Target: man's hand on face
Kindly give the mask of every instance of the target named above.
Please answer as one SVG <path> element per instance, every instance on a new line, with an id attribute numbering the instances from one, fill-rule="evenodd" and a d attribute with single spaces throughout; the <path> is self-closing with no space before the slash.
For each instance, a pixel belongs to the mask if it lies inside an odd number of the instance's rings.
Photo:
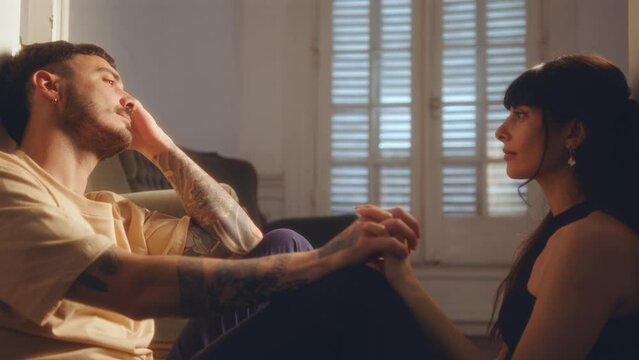
<path id="1" fill-rule="evenodd" d="M 153 117 L 142 105 L 139 101 L 134 100 L 129 108 L 131 119 L 131 130 L 133 138 L 131 143 L 129 149 L 138 151 L 150 159 L 155 155 L 169 149 L 173 146 L 173 142 L 159 126 Z"/>

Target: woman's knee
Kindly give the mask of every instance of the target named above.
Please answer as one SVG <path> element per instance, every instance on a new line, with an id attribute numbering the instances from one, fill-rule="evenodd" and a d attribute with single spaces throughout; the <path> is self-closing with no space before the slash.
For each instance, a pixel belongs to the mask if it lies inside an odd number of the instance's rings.
<path id="1" fill-rule="evenodd" d="M 273 254 L 297 252 L 303 252 L 313 250 L 313 248 L 306 238 L 294 231 L 289 229 L 276 229 L 265 234 L 261 242 L 250 254 L 252 256 L 259 256 Z"/>

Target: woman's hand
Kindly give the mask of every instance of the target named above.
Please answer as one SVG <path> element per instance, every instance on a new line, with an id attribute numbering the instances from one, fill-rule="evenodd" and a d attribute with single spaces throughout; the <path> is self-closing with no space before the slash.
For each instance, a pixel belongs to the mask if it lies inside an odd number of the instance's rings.
<path id="1" fill-rule="evenodd" d="M 398 291 L 404 286 L 408 285 L 415 286 L 417 283 L 417 279 L 411 265 L 410 257 L 401 258 L 392 253 L 384 253 L 384 258 L 382 267 L 384 275 L 390 285 Z"/>

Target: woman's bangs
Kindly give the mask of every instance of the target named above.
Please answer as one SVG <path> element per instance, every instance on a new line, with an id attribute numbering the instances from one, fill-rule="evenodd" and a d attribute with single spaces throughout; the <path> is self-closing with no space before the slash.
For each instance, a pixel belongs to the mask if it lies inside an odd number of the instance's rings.
<path id="1" fill-rule="evenodd" d="M 503 102 L 504 106 L 507 110 L 514 106 L 524 105 L 531 106 L 541 106 L 541 96 L 542 94 L 540 80 L 536 68 L 528 70 L 515 79 L 509 86 L 505 93 Z"/>

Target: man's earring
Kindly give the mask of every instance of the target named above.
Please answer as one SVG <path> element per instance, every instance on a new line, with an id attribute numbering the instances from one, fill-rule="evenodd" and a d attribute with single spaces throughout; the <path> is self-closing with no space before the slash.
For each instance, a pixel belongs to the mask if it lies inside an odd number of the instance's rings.
<path id="1" fill-rule="evenodd" d="M 574 167 L 576 164 L 575 155 L 575 151 L 576 150 L 573 149 L 569 150 L 569 158 L 567 163 L 570 167 Z"/>

